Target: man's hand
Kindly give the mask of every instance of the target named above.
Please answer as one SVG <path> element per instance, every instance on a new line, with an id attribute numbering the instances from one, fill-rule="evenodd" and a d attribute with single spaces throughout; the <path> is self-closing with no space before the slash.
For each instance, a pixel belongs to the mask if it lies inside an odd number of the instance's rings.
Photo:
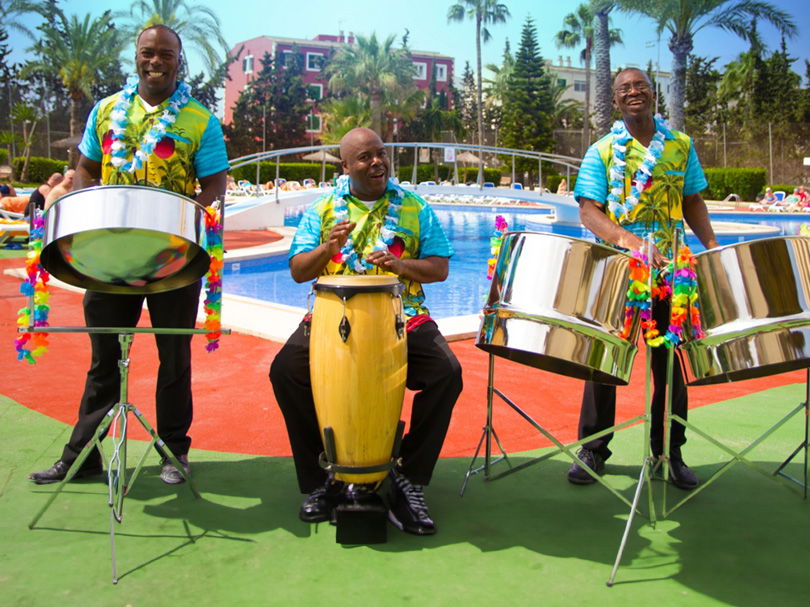
<path id="1" fill-rule="evenodd" d="M 348 220 L 344 220 L 336 223 L 331 229 L 325 242 L 330 258 L 340 252 L 340 251 L 347 241 L 350 234 L 356 226 L 356 222 L 349 222 Z"/>

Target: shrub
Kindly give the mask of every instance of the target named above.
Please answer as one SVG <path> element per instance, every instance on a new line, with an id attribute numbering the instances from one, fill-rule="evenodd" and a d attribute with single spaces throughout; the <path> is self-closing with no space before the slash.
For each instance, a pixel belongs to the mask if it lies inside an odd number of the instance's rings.
<path id="1" fill-rule="evenodd" d="M 0 164 L 8 164 L 8 150 L 4 149 L 0 149 Z"/>
<path id="2" fill-rule="evenodd" d="M 63 160 L 56 160 L 49 158 L 31 156 L 29 160 L 28 175 L 28 182 L 42 184 L 54 173 L 62 173 L 66 167 L 67 163 Z M 24 157 L 18 156 L 14 158 L 14 172 L 18 179 L 21 175 L 24 162 Z"/>
<path id="3" fill-rule="evenodd" d="M 417 183 L 435 180 L 434 164 L 421 164 L 417 166 Z M 460 183 L 476 182 L 478 175 L 478 167 L 458 167 L 458 178 Z M 413 183 L 413 165 L 399 166 L 397 174 L 400 181 L 407 181 Z M 484 181 L 492 182 L 498 185 L 501 177 L 501 173 L 500 169 L 494 168 L 484 168 Z M 452 180 L 453 176 L 453 167 L 448 165 L 438 165 L 438 170 L 439 180 Z"/>
<path id="4" fill-rule="evenodd" d="M 759 168 L 706 168 L 705 173 L 710 186 L 703 192 L 704 197 L 713 200 L 723 200 L 731 193 L 737 193 L 744 201 L 754 201 L 758 193 L 763 192 L 766 181 L 766 170 Z"/>

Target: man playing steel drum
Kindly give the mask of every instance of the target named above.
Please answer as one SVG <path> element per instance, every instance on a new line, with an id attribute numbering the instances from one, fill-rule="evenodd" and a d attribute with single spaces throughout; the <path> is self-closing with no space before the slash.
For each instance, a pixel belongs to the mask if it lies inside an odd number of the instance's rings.
<path id="1" fill-rule="evenodd" d="M 612 132 L 591 146 L 585 154 L 573 194 L 579 203 L 581 222 L 601 240 L 624 250 L 637 251 L 643 246 L 648 235 L 652 234 L 655 242 L 650 263 L 661 269 L 676 252 L 671 250 L 675 231 L 679 242 L 684 243 L 684 219 L 707 250 L 718 246 L 701 193 L 708 185 L 690 137 L 669 128 L 660 116 L 653 116 L 655 93 L 647 74 L 637 68 L 621 70 L 614 80 L 613 106 L 622 114 L 622 120 L 615 123 Z M 616 386 L 586 382 L 579 421 L 579 439 L 583 438 L 615 425 Z M 666 383 L 667 352 L 665 346 L 652 349 L 652 368 L 654 391 L 652 404 L 651 445 L 652 454 L 657 457 L 663 455 L 663 418 L 667 388 Z M 681 449 L 686 441 L 684 425 L 672 422 L 671 429 L 669 475 L 674 485 L 685 490 L 694 489 L 700 482 L 684 462 Z M 607 447 L 612 437 L 611 433 L 583 444 L 577 458 L 597 473 L 601 473 L 611 452 Z M 686 419 L 688 406 L 686 388 L 680 364 L 675 364 L 673 374 L 673 395 L 672 412 Z M 575 461 L 568 470 L 568 480 L 575 484 L 590 484 L 595 479 Z M 669 302 L 653 303 L 653 318 L 659 328 L 669 325 Z"/>
<path id="2" fill-rule="evenodd" d="M 435 534 L 435 526 L 424 499 L 423 486 L 428 484 L 443 443 L 454 405 L 462 389 L 461 366 L 428 313 L 421 284 L 445 280 L 453 250 L 432 208 L 420 197 L 404 189 L 390 179 L 390 164 L 383 142 L 375 132 L 365 128 L 355 128 L 342 138 L 340 152 L 344 173 L 333 192 L 320 197 L 308 207 L 301 220 L 289 252 L 291 274 L 298 283 L 326 275 L 367 273 L 397 275 L 404 284 L 403 300 L 407 322 L 407 387 L 415 392 L 409 431 L 404 437 L 400 451 L 402 466 L 390 472 L 389 520 L 400 529 L 419 535 Z M 324 448 L 315 413 L 309 367 L 309 338 L 302 322 L 270 365 L 270 377 L 279 407 L 284 415 L 301 491 L 308 495 L 298 514 L 306 522 L 328 521 L 339 501 L 343 487 L 341 482 L 333 482 L 317 461 Z"/>
<path id="3" fill-rule="evenodd" d="M 98 102 L 90 114 L 79 149 L 81 153 L 74 179 L 73 191 L 102 184 L 147 185 L 183 194 L 206 206 L 224 196 L 229 166 L 221 127 L 216 117 L 190 95 L 190 86 L 175 79 L 182 62 L 182 43 L 176 32 L 162 24 L 145 28 L 137 37 L 135 61 L 138 77 L 130 77 L 124 90 Z M 28 475 L 34 483 L 43 484 L 61 481 L 108 411 L 118 401 L 120 345 L 116 334 L 90 334 L 92 358 L 76 424 L 59 460 L 51 468 Z M 190 335 L 155 335 L 160 361 L 156 390 L 157 433 L 188 472 L 189 429 L 192 421 L 191 366 Z M 133 327 L 137 324 L 145 297 L 153 328 L 194 328 L 201 285 L 197 280 L 187 286 L 162 293 L 141 294 L 114 294 L 86 291 L 83 303 L 87 326 Z M 82 477 L 102 473 L 101 455 L 95 449 L 74 477 Z M 169 484 L 183 483 L 183 475 L 165 458 L 161 466 L 160 479 Z M 194 196 L 198 181 L 201 191 Z"/>

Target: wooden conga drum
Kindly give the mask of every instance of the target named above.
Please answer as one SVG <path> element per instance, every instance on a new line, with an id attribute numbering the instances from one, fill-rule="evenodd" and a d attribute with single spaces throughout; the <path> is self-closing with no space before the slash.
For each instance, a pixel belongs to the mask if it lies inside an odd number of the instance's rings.
<path id="1" fill-rule="evenodd" d="M 402 286 L 396 276 L 321 276 L 314 285 L 315 299 L 313 308 L 310 343 L 310 371 L 315 407 L 328 458 L 330 435 L 334 437 L 334 462 L 335 478 L 350 483 L 379 483 L 384 479 L 391 464 L 404 395 L 407 359 L 401 295 Z"/>

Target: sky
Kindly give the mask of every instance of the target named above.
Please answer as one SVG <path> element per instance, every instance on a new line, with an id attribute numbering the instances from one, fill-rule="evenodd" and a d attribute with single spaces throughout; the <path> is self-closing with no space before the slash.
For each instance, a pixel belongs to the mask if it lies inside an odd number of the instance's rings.
<path id="1" fill-rule="evenodd" d="M 408 29 L 410 49 L 436 52 L 454 57 L 456 79 L 460 79 L 466 60 L 475 69 L 474 21 L 447 23 L 446 14 L 453 0 L 409 0 L 395 3 L 361 0 L 346 0 L 342 4 L 333 0 L 308 0 L 305 5 L 290 4 L 288 0 L 188 0 L 190 4 L 208 6 L 216 12 L 222 24 L 223 36 L 231 47 L 242 41 L 263 35 L 281 37 L 310 39 L 319 34 L 336 34 L 341 31 L 364 35 L 376 33 L 379 39 L 393 34 L 400 38 Z M 562 27 L 563 18 L 580 4 L 582 0 L 503 0 L 512 14 L 506 23 L 489 26 L 492 39 L 482 46 L 483 63 L 500 63 L 507 38 L 514 52 L 519 45 L 521 31 L 527 17 L 532 17 L 537 27 L 541 55 L 556 64 L 560 55 L 571 58 L 571 65 L 581 66 L 578 49 L 559 49 L 554 43 L 554 36 Z M 625 44 L 611 49 L 611 66 L 636 65 L 644 67 L 651 60 L 655 70 L 660 61 L 660 71 L 670 71 L 671 55 L 666 45 L 667 33 L 663 33 L 659 44 L 653 23 L 645 17 L 620 13 L 612 13 L 612 27 L 621 28 Z M 694 54 L 709 58 L 718 57 L 715 66 L 721 69 L 749 47 L 745 41 L 716 28 L 705 28 L 695 35 Z M 810 33 L 804 28 L 810 0 L 770 0 L 774 6 L 792 15 L 799 28 L 799 34 L 788 42 L 789 53 L 797 58 L 792 68 L 804 78 L 805 73 L 804 60 L 810 60 Z M 132 3 L 128 0 L 63 0 L 61 4 L 67 13 L 83 16 L 87 12 L 98 15 L 108 8 L 114 11 L 128 11 Z M 13 61 L 24 61 L 31 41 L 16 32 L 9 32 Z M 776 29 L 763 22 L 758 26 L 770 51 L 777 49 L 780 43 Z M 201 70 L 201 62 L 191 53 L 188 58 L 192 74 Z M 342 15 L 338 9 L 341 5 L 345 8 Z M 35 26 L 35 18 L 28 22 Z"/>

